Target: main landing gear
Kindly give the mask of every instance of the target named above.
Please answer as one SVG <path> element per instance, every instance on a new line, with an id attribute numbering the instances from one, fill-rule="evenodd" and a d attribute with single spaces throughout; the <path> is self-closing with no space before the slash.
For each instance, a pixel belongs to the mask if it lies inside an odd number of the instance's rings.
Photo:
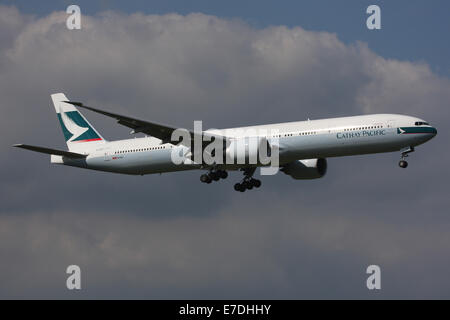
<path id="1" fill-rule="evenodd" d="M 406 168 L 408 166 L 408 162 L 404 159 L 409 156 L 408 155 L 409 153 L 414 152 L 414 147 L 409 147 L 404 151 L 402 152 L 401 156 L 401 160 L 399 162 L 399 167 L 404 168 Z"/>
<path id="2" fill-rule="evenodd" d="M 235 191 L 243 192 L 248 189 L 249 190 L 253 189 L 253 187 L 258 188 L 261 186 L 261 181 L 253 178 L 253 175 L 256 169 L 257 168 L 244 168 L 246 169 L 241 169 L 244 173 L 244 177 L 242 181 L 240 183 L 236 183 L 234 186 Z"/>
<path id="3" fill-rule="evenodd" d="M 241 182 L 234 185 L 234 188 L 236 191 L 243 192 L 246 190 L 250 190 L 254 188 L 259 188 L 261 185 L 261 181 L 252 177 L 257 168 L 246 168 L 240 170 L 244 172 L 244 177 Z M 220 170 L 212 168 L 209 172 L 200 176 L 200 181 L 209 184 L 213 181 L 217 181 L 221 179 L 225 179 L 228 177 L 228 173 L 224 170 Z"/>
<path id="4" fill-rule="evenodd" d="M 201 182 L 209 184 L 210 183 L 213 181 L 217 181 L 221 179 L 225 179 L 228 177 L 228 173 L 224 170 L 214 170 L 214 169 L 209 172 L 210 173 L 204 174 L 203 173 L 200 177 L 200 180 Z"/>

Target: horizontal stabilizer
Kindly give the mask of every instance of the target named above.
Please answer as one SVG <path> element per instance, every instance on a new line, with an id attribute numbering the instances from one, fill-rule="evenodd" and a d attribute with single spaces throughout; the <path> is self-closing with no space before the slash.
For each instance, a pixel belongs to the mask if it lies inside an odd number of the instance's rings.
<path id="1" fill-rule="evenodd" d="M 87 157 L 87 155 L 66 151 L 53 149 L 42 147 L 29 145 L 21 144 L 12 145 L 15 147 L 21 148 L 37 152 L 39 152 L 52 155 L 57 155 L 71 158 L 76 159 L 83 159 Z"/>

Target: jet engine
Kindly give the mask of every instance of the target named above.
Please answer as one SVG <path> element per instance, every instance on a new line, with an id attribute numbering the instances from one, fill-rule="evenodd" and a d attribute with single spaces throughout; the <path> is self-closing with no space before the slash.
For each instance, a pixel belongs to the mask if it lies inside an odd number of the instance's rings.
<path id="1" fill-rule="evenodd" d="M 291 176 L 294 179 L 314 179 L 323 177 L 326 173 L 327 169 L 327 160 L 323 158 L 319 158 L 321 159 L 316 159 L 296 160 L 287 164 L 283 166 L 280 170 L 286 174 Z"/>

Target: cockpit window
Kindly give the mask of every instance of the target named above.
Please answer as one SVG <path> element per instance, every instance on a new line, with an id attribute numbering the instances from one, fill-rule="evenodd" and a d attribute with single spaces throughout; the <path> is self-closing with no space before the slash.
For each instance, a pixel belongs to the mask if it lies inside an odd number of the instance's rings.
<path id="1" fill-rule="evenodd" d="M 425 125 L 429 125 L 429 123 L 425 122 L 418 121 L 420 122 L 415 122 L 415 125 L 418 126 Z"/>

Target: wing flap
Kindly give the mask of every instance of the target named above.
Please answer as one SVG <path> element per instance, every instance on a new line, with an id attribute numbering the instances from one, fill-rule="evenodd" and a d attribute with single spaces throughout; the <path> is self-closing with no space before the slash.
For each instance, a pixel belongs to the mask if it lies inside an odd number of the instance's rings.
<path id="1" fill-rule="evenodd" d="M 17 145 L 13 145 L 13 147 L 16 147 L 46 154 L 63 156 L 75 159 L 83 159 L 87 157 L 87 155 L 72 152 L 54 149 L 42 147 L 23 144 L 15 144 Z"/>

